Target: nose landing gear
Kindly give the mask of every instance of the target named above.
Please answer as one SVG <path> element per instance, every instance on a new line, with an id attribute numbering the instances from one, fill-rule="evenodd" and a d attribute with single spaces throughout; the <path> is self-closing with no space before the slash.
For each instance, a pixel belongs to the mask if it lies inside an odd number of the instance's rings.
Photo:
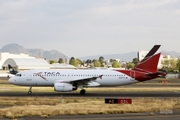
<path id="1" fill-rule="evenodd" d="M 28 93 L 28 95 L 31 95 L 32 93 L 31 88 L 32 90 L 32 86 L 30 86 Z"/>

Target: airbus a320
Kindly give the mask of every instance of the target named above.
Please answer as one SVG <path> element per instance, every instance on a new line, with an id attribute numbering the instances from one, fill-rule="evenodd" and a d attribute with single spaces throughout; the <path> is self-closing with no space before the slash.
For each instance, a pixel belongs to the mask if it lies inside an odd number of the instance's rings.
<path id="1" fill-rule="evenodd" d="M 157 68 L 158 63 L 161 53 L 160 49 L 161 45 L 155 45 L 144 58 L 136 67 L 130 70 L 115 70 L 111 69 L 101 70 L 49 70 L 51 69 L 45 70 L 27 70 L 16 73 L 15 77 L 10 77 L 9 82 L 15 85 L 24 86 L 28 86 L 30 87 L 28 93 L 30 96 L 32 93 L 32 87 L 38 86 L 49 86 L 54 87 L 54 91 L 61 92 L 67 92 L 74 91 L 80 88 L 80 94 L 85 94 L 86 92 L 84 88 L 89 87 L 112 87 L 130 84 L 134 83 L 141 82 L 159 77 L 165 75 L 165 73 L 161 71 L 158 71 Z"/>

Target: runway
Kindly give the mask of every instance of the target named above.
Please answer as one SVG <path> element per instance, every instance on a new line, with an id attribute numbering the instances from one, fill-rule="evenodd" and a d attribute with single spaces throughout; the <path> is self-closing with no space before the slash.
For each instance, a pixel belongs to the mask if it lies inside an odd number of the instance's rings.
<path id="1" fill-rule="evenodd" d="M 83 119 L 90 120 L 153 120 L 151 119 L 156 120 L 168 120 L 172 119 L 175 120 L 179 120 L 180 116 L 179 112 L 180 112 L 180 111 L 174 111 L 175 112 L 171 115 L 163 115 L 158 113 L 154 113 L 153 115 L 149 113 L 134 113 L 118 114 L 98 115 L 98 114 L 82 115 L 71 115 L 55 116 L 50 116 L 49 118 L 45 118 L 47 120 L 85 120 Z M 44 118 L 39 117 L 25 117 L 18 120 L 31 120 L 33 119 L 44 120 Z"/>
<path id="2" fill-rule="evenodd" d="M 80 95 L 79 92 L 65 92 L 61 93 L 55 92 L 33 92 L 31 96 L 35 96 L 50 97 L 57 97 L 61 96 L 66 97 L 94 97 L 103 98 L 107 97 L 105 98 L 112 97 L 152 97 L 169 98 L 180 98 L 180 92 L 176 91 L 159 92 L 155 91 L 157 92 L 88 92 L 84 95 Z M 23 97 L 30 96 L 26 93 L 28 92 L 0 92 L 0 97 Z"/>
<path id="3" fill-rule="evenodd" d="M 86 91 L 88 92 L 84 95 L 80 95 L 79 92 L 66 92 L 62 93 L 56 92 L 33 92 L 33 93 L 30 97 L 63 97 L 72 98 L 70 97 L 76 98 L 74 97 L 83 98 L 87 98 L 89 97 L 94 98 L 92 97 L 99 98 L 130 98 L 143 97 L 166 98 L 180 98 L 180 92 L 176 91 L 160 92 L 115 92 L 90 92 Z M 155 112 L 139 113 L 135 113 L 115 114 L 106 114 L 108 115 L 102 114 L 104 115 L 99 114 L 79 115 L 68 115 L 50 116 L 44 119 L 51 120 L 76 120 L 85 120 L 83 119 L 90 120 L 102 120 L 106 119 L 107 120 L 111 119 L 116 120 L 161 120 L 167 120 L 171 119 L 175 120 L 179 120 L 180 116 L 180 111 L 178 110 L 173 111 L 173 113 L 171 114 L 160 114 L 160 112 Z M 10 92 L 0 92 L 0 97 L 29 97 L 26 91 L 24 92 L 12 92 L 8 91 Z M 17 120 L 26 120 L 37 119 L 41 120 L 45 118 L 43 118 L 36 116 L 31 116 L 27 117 L 20 118 Z M 2 119 L 5 120 L 10 120 L 8 119 L 4 118 Z"/>

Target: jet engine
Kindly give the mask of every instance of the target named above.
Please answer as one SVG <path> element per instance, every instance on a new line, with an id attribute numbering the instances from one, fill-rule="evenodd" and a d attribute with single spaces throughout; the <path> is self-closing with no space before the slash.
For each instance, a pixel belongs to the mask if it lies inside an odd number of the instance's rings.
<path id="1" fill-rule="evenodd" d="M 73 85 L 68 83 L 54 83 L 54 91 L 61 92 L 68 92 L 73 90 Z"/>

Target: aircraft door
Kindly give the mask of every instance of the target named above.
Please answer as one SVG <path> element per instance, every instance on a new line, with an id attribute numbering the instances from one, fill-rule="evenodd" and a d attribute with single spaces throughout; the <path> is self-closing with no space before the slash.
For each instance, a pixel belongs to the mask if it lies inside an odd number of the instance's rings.
<path id="1" fill-rule="evenodd" d="M 28 71 L 26 75 L 26 81 L 29 83 L 31 83 L 31 85 L 35 85 L 34 81 L 33 80 L 33 76 L 31 71 Z"/>
<path id="2" fill-rule="evenodd" d="M 135 81 L 135 71 L 130 71 L 130 75 L 133 81 L 134 79 Z"/>

